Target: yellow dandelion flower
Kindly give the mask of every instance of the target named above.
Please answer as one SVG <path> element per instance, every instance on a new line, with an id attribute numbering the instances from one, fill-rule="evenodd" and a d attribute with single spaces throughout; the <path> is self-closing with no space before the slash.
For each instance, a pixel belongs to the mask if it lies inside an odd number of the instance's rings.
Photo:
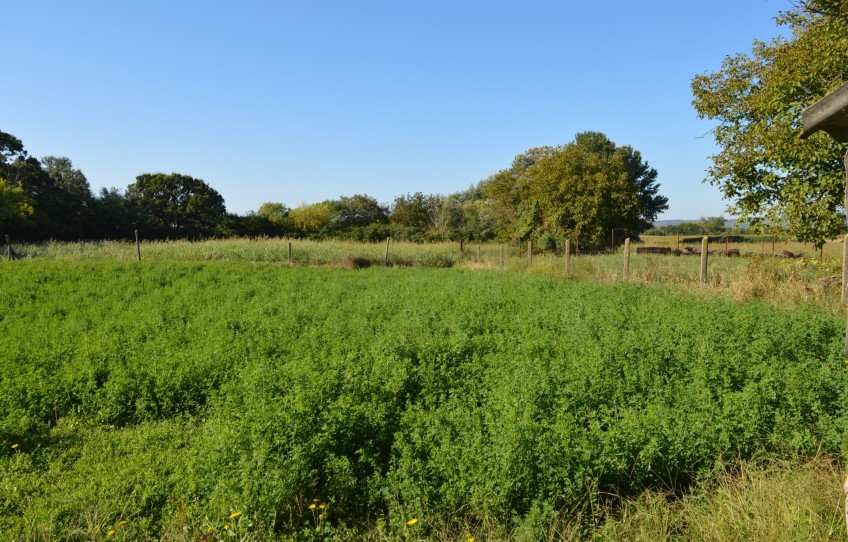
<path id="1" fill-rule="evenodd" d="M 316 498 L 314 499 L 313 500 L 314 503 L 319 503 L 320 501 L 321 500 Z"/>
<path id="2" fill-rule="evenodd" d="M 316 505 L 314 503 L 309 505 L 309 509 L 313 510 L 316 509 Z"/>
<path id="3" fill-rule="evenodd" d="M 229 529 L 229 525 L 225 525 L 223 526 L 224 530 L 228 530 Z"/>
<path id="4" fill-rule="evenodd" d="M 409 520 L 406 523 L 407 526 L 412 526 L 418 523 L 418 519 L 417 518 L 413 518 Z"/>
<path id="5" fill-rule="evenodd" d="M 242 512 L 238 511 L 229 515 L 229 519 L 238 519 L 242 514 Z"/>
<path id="6" fill-rule="evenodd" d="M 113 537 L 116 533 L 116 531 L 114 530 L 109 530 L 107 533 L 107 537 Z"/>
<path id="7" fill-rule="evenodd" d="M 326 509 L 327 505 L 324 503 L 321 504 L 317 507 L 322 510 Z"/>
<path id="8" fill-rule="evenodd" d="M 127 525 L 128 522 L 125 520 L 120 520 L 117 525 L 119 526 L 123 526 Z"/>
<path id="9" fill-rule="evenodd" d="M 19 444 L 16 443 L 11 446 L 12 449 L 17 449 L 19 448 Z"/>
<path id="10" fill-rule="evenodd" d="M 467 542 L 474 542 L 475 539 L 472 537 L 470 536 L 467 538 Z"/>
<path id="11" fill-rule="evenodd" d="M 321 521 L 323 521 L 325 518 L 324 514 L 319 514 L 318 519 Z"/>

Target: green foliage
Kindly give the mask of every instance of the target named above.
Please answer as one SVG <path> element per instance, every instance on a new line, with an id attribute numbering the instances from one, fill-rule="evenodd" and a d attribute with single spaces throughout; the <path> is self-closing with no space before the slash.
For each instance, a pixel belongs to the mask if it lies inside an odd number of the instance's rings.
<path id="1" fill-rule="evenodd" d="M 80 171 L 74 169 L 69 158 L 45 157 L 42 162 L 27 154 L 20 140 L 10 134 L 0 131 L 0 178 L 5 178 L 7 187 L 19 191 L 25 198 L 29 216 L 28 220 L 15 219 L 6 223 L 6 232 L 17 238 L 48 238 L 68 240 L 84 238 L 92 233 L 94 216 L 92 212 L 92 196 L 86 179 Z"/>
<path id="2" fill-rule="evenodd" d="M 607 246 L 611 228 L 623 228 L 635 237 L 647 229 L 659 213 L 667 208 L 667 198 L 658 195 L 657 172 L 642 160 L 641 154 L 628 146 L 618 147 L 603 134 L 596 132 L 579 133 L 571 143 L 557 148 L 547 147 L 533 148 L 515 158 L 512 168 L 495 174 L 482 184 L 482 192 L 491 202 L 493 217 L 497 217 L 493 228 L 502 239 L 538 239 L 545 234 L 561 241 L 579 238 L 581 246 L 589 249 Z"/>
<path id="3" fill-rule="evenodd" d="M 733 200 L 732 212 L 746 222 L 787 224 L 796 239 L 820 246 L 826 240 L 844 231 L 845 176 L 842 158 L 846 147 L 822 132 L 800 141 L 802 111 L 848 79 L 848 24 L 843 5 L 836 1 L 812 1 L 800 3 L 777 17 L 777 25 L 789 28 L 791 39 L 777 38 L 769 42 L 755 41 L 750 52 L 727 57 L 718 72 L 699 75 L 693 79 L 694 105 L 700 117 L 717 121 L 713 134 L 720 150 L 713 158 L 707 180 L 720 188 L 725 198 Z"/>
<path id="4" fill-rule="evenodd" d="M 332 202 L 326 201 L 321 203 L 309 204 L 304 203 L 289 212 L 289 218 L 297 231 L 307 236 L 314 236 L 316 237 L 328 234 L 332 217 Z"/>
<path id="5" fill-rule="evenodd" d="M 258 215 L 267 219 L 276 225 L 285 226 L 289 226 L 289 218 L 288 216 L 290 211 L 283 203 L 267 202 L 260 206 L 257 212 Z"/>
<path id="6" fill-rule="evenodd" d="M 345 231 L 355 228 L 360 228 L 378 224 L 387 224 L 389 219 L 387 210 L 371 196 L 357 194 L 349 197 L 343 196 L 331 203 L 332 209 L 331 227 L 335 230 Z"/>
<path id="7" fill-rule="evenodd" d="M 123 519 L 120 534 L 135 540 L 174 531 L 189 539 L 236 530 L 253 539 L 348 539 L 376 523 L 388 538 L 404 538 L 414 517 L 419 538 L 429 537 L 440 522 L 455 522 L 474 530 L 491 520 L 538 539 L 559 510 L 588 512 L 614 496 L 636 495 L 654 486 L 683 490 L 722 471 L 727 461 L 770 454 L 845 452 L 846 390 L 841 323 L 805 312 L 791 313 L 761 303 L 700 302 L 626 284 L 604 286 L 506 274 L 435 270 L 418 271 L 301 269 L 250 264 L 22 262 L 0 268 L 0 288 L 8 297 L 0 313 L 0 525 L 10 538 L 35 539 L 44 528 L 56 539 L 102 538 Z M 323 521 L 309 507 L 315 498 L 328 507 Z"/>
<path id="8" fill-rule="evenodd" d="M 176 173 L 167 174 L 156 173 L 138 175 L 135 182 L 127 187 L 126 196 L 130 207 L 135 213 L 140 227 L 148 237 L 196 238 L 213 235 L 217 226 L 224 217 L 226 213 L 223 197 L 215 190 L 199 179 Z"/>
<path id="9" fill-rule="evenodd" d="M 245 215 L 227 214 L 222 196 L 201 180 L 179 174 L 142 174 L 123 192 L 116 188 L 104 189 L 93 197 L 84 174 L 65 157 L 45 157 L 41 162 L 27 155 L 20 140 L 0 131 L 0 173 L 14 190 L 20 189 L 33 209 L 31 220 L 6 219 L 6 225 L 15 240 L 133 239 L 135 229 L 146 239 L 226 237 L 292 236 L 300 238 L 375 241 L 391 238 L 407 241 L 450 241 L 531 240 L 552 250 L 563 242 L 565 235 L 582 236 L 583 248 L 600 247 L 610 227 L 627 229 L 631 235 L 639 235 L 667 205 L 667 199 L 658 195 L 657 172 L 642 160 L 641 154 L 628 146 L 618 147 L 604 135 L 593 131 L 579 134 L 567 147 L 538 147 L 515 158 L 513 168 L 448 196 L 418 193 L 397 197 L 390 208 L 361 193 L 289 209 L 281 203 L 264 203 L 257 212 Z M 576 152 L 584 152 L 583 164 L 574 163 Z"/>
<path id="10" fill-rule="evenodd" d="M 397 197 L 392 204 L 390 218 L 390 223 L 392 227 L 393 237 L 400 239 L 422 241 L 429 231 L 437 227 L 437 218 L 444 201 L 441 196 L 433 195 L 425 195 L 419 191 L 415 193 Z M 448 228 L 446 220 L 442 220 L 440 224 L 443 228 Z"/>
<path id="11" fill-rule="evenodd" d="M 0 177 L 0 230 L 5 231 L 10 231 L 21 227 L 20 224 L 25 222 L 28 216 L 32 214 L 33 210 L 32 206 L 20 187 L 10 187 L 4 178 Z"/>

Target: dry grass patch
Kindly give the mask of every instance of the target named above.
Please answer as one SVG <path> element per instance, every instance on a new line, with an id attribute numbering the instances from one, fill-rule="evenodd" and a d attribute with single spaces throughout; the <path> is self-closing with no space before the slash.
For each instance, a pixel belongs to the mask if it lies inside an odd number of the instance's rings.
<path id="1" fill-rule="evenodd" d="M 846 541 L 846 527 L 843 515 L 844 497 L 842 490 L 844 471 L 835 461 L 826 457 L 816 457 L 805 461 L 783 461 L 764 466 L 745 465 L 736 472 L 721 477 L 712 488 L 677 500 L 662 492 L 647 492 L 637 499 L 626 503 L 616 519 L 610 521 L 595 535 L 597 540 L 617 540 L 650 541 L 677 540 L 712 542 L 737 541 Z"/>

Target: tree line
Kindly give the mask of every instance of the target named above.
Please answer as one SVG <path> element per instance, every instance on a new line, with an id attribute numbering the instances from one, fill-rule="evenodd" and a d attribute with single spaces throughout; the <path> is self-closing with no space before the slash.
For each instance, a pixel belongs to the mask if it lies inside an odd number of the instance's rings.
<path id="1" fill-rule="evenodd" d="M 123 191 L 113 187 L 93 194 L 85 175 L 66 157 L 47 156 L 39 160 L 28 154 L 19 138 L 0 130 L 0 230 L 22 240 L 131 239 L 136 229 L 147 239 L 249 236 L 282 236 L 308 238 L 336 238 L 369 241 L 391 238 L 412 241 L 467 240 L 532 241 L 541 249 L 560 249 L 565 239 L 579 238 L 582 248 L 609 246 L 609 230 L 616 227 L 635 237 L 650 227 L 656 216 L 668 207 L 667 198 L 658 194 L 657 173 L 632 146 L 618 146 L 600 132 L 580 132 L 570 143 L 555 147 L 534 147 L 515 157 L 511 166 L 461 191 L 448 195 L 413 193 L 396 197 L 389 205 L 363 193 L 290 208 L 280 202 L 266 202 L 256 211 L 242 215 L 227 213 L 223 196 L 203 181 L 184 174 L 143 173 Z"/>

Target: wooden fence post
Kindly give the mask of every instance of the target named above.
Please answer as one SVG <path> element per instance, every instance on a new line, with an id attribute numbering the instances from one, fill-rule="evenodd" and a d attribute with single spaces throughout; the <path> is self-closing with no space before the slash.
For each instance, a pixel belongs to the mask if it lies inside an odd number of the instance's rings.
<path id="1" fill-rule="evenodd" d="M 528 265 L 532 266 L 533 260 L 533 251 L 532 242 L 533 241 L 529 240 L 527 249 L 528 253 Z"/>
<path id="2" fill-rule="evenodd" d="M 624 266 L 623 275 L 625 280 L 629 279 L 630 263 L 630 238 L 626 238 L 624 244 Z"/>
<path id="3" fill-rule="evenodd" d="M 480 263 L 481 259 L 481 246 L 479 242 L 478 242 L 476 250 L 476 259 L 478 264 Z"/>
<path id="4" fill-rule="evenodd" d="M 17 255 L 13 249 L 11 244 L 10 237 L 7 233 L 5 237 L 7 247 L 6 254 L 8 260 L 11 261 L 17 259 Z"/>
<path id="5" fill-rule="evenodd" d="M 390 241 L 391 237 L 387 237 L 386 243 L 385 258 L 384 263 L 387 267 L 389 264 L 389 257 Z"/>
<path id="6" fill-rule="evenodd" d="M 707 258 L 708 254 L 709 238 L 706 236 L 702 238 L 701 255 L 700 282 L 702 284 L 706 284 L 707 280 Z"/>
<path id="7" fill-rule="evenodd" d="M 565 245 L 565 272 L 566 276 L 570 275 L 571 254 L 570 253 L 570 240 L 566 238 Z"/>
<path id="8" fill-rule="evenodd" d="M 134 230 L 137 249 L 137 255 L 138 261 L 141 261 L 140 241 L 139 238 L 138 229 Z"/>
<path id="9" fill-rule="evenodd" d="M 464 240 L 462 239 L 460 239 L 459 246 L 459 251 L 460 259 L 462 259 L 463 258 L 465 254 L 464 247 Z"/>
<path id="10" fill-rule="evenodd" d="M 848 295 L 848 235 L 846 235 L 843 240 L 843 260 L 842 281 L 842 285 L 841 302 L 845 304 L 846 298 Z"/>
<path id="11" fill-rule="evenodd" d="M 289 240 L 288 245 L 288 263 L 291 264 L 292 264 L 292 244 Z"/>

